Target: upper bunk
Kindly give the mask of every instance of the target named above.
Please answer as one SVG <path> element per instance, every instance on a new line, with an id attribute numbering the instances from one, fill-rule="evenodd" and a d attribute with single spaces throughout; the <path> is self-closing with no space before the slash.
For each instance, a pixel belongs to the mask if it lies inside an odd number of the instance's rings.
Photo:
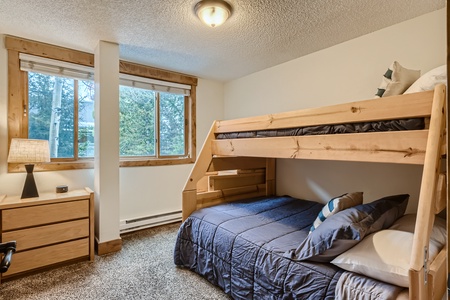
<path id="1" fill-rule="evenodd" d="M 210 140 L 212 155 L 225 156 L 242 156 L 305 159 L 334 160 L 412 164 L 423 164 L 425 155 L 428 134 L 430 129 L 428 122 L 432 114 L 433 99 L 444 103 L 446 86 L 442 85 L 431 91 L 347 103 L 329 106 L 261 116 L 215 122 L 213 130 L 216 138 Z M 312 129 L 317 129 L 319 133 L 333 131 L 323 126 L 335 126 L 340 125 L 335 134 L 321 134 L 311 133 Z M 345 124 L 358 124 L 357 128 L 352 127 L 349 133 L 340 133 L 345 131 Z M 419 130 L 421 121 L 425 119 L 425 128 Z M 298 129 L 309 129 L 304 131 L 308 135 L 303 135 Z M 393 120 L 398 121 L 391 127 L 387 127 Z M 274 136 L 265 137 L 245 138 L 249 136 L 265 136 Z M 403 131 L 402 127 L 416 129 Z M 367 127 L 371 132 L 362 132 Z M 409 122 L 412 126 L 403 126 Z M 373 122 L 377 126 L 368 126 Z M 291 134 L 302 134 L 296 137 Z M 283 133 L 276 133 L 279 129 Z M 289 136 L 280 136 L 284 133 Z"/>
<path id="2" fill-rule="evenodd" d="M 428 165 L 434 174 L 441 157 L 445 155 L 445 124 L 446 86 L 440 83 L 434 90 L 346 103 L 316 108 L 231 120 L 215 121 L 212 126 L 184 188 L 183 195 L 183 219 L 187 218 L 196 209 L 220 203 L 260 196 L 275 194 L 275 168 L 276 158 L 350 161 L 382 163 Z M 235 136 L 238 132 L 246 136 L 248 132 L 281 130 L 289 133 L 291 129 L 342 124 L 355 124 L 417 119 L 423 120 L 423 129 L 378 131 L 314 135 L 258 137 L 254 138 L 217 138 Z M 433 175 L 430 179 L 433 184 L 436 180 Z"/>

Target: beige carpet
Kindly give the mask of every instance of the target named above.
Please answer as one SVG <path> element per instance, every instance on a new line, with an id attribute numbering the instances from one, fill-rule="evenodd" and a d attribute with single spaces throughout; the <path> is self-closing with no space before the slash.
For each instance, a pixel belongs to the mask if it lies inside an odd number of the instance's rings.
<path id="1" fill-rule="evenodd" d="M 168 299 L 172 300 L 181 299 L 231 299 L 218 288 L 210 284 L 200 276 L 188 270 L 176 267 L 173 262 L 173 251 L 177 230 L 181 223 L 177 223 L 131 233 L 123 236 L 123 247 L 120 252 L 100 257 L 96 256 L 94 262 L 83 262 L 5 282 L 0 285 L 0 299 L 10 300 L 20 300 L 75 299 L 79 300 L 88 299 Z"/>

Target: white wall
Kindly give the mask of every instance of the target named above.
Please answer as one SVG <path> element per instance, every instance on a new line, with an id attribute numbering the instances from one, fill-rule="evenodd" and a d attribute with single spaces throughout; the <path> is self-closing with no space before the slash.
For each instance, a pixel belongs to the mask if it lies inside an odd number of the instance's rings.
<path id="1" fill-rule="evenodd" d="M 120 220 L 145 216 L 181 210 L 181 193 L 193 164 L 187 165 L 148 167 L 120 168 Z M 7 56 L 7 52 L 4 47 L 4 36 L 0 34 L 0 161 L 0 194 L 16 195 L 21 193 L 25 177 L 24 173 L 7 173 L 7 166 Z M 197 90 L 197 151 L 199 151 L 214 119 L 223 119 L 223 84 L 214 81 L 199 79 Z M 39 192 L 55 191 L 56 185 L 67 184 L 71 190 L 86 187 L 94 188 L 94 169 L 83 170 L 50 172 L 36 172 L 34 175 Z M 26 37 L 32 39 L 34 37 Z"/>
<path id="2" fill-rule="evenodd" d="M 373 98 L 382 76 L 391 63 L 396 60 L 406 68 L 422 70 L 422 74 L 431 69 L 445 63 L 446 55 L 446 11 L 442 9 L 326 49 L 250 75 L 227 83 L 225 87 L 225 119 L 279 112 Z M 422 168 L 417 166 L 404 166 L 381 164 L 308 161 L 299 161 L 280 159 L 277 166 L 277 194 L 287 194 L 312 200 L 327 201 L 330 197 L 351 191 L 364 191 L 365 199 L 369 201 L 385 195 L 397 193 L 411 193 L 411 203 L 417 200 Z M 415 209 L 414 203 L 408 210 Z"/>

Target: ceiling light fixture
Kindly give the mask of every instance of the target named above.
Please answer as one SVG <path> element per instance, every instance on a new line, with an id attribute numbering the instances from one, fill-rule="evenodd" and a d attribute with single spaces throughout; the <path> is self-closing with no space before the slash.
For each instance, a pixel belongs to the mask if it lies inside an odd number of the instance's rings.
<path id="1" fill-rule="evenodd" d="M 231 15 L 232 9 L 231 5 L 226 2 L 222 0 L 204 0 L 197 3 L 194 8 L 195 12 L 201 21 L 207 25 L 211 27 L 215 27 L 219 26 L 225 22 Z"/>

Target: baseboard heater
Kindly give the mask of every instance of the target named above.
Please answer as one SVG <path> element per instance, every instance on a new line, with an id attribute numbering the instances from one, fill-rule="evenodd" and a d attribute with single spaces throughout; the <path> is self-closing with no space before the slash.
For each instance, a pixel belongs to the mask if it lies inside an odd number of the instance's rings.
<path id="1" fill-rule="evenodd" d="M 124 233 L 143 229 L 162 225 L 182 221 L 182 211 L 176 211 L 162 214 L 155 215 L 142 217 L 133 219 L 123 220 L 120 221 L 120 233 Z"/>

